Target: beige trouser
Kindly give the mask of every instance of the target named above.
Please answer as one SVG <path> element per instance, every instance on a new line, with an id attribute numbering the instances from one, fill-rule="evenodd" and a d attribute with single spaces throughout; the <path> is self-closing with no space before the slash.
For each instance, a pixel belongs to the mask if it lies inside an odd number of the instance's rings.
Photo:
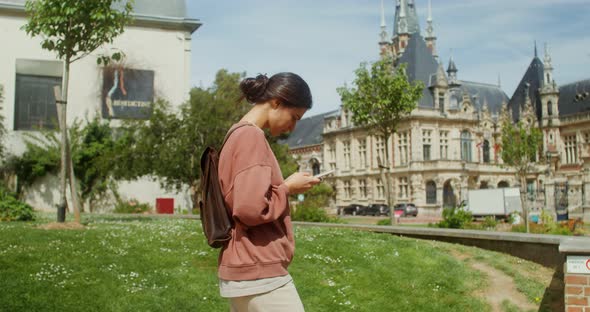
<path id="1" fill-rule="evenodd" d="M 230 312 L 304 312 L 304 308 L 293 282 L 292 281 L 270 292 L 254 295 L 240 297 L 230 298 Z"/>

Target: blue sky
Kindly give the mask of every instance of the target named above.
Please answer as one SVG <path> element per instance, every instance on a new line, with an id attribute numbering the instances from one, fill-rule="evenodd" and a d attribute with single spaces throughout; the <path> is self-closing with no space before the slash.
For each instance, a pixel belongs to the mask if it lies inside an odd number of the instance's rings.
<path id="1" fill-rule="evenodd" d="M 272 74 L 283 71 L 292 71 L 302 76 L 310 85 L 314 99 L 314 106 L 307 116 L 337 109 L 341 104 L 336 88 L 353 81 L 355 69 L 364 61 L 374 61 L 378 58 L 381 0 L 187 0 L 189 16 L 201 20 L 204 24 L 192 36 L 192 85 L 209 87 L 218 69 L 225 68 L 232 72 L 245 72 L 250 76 L 260 73 Z M 554 69 L 554 77 L 558 85 L 590 78 L 590 0 L 432 0 L 433 21 L 439 54 L 446 69 L 451 52 L 458 68 L 458 79 L 497 84 L 500 75 L 502 88 L 510 98 L 532 59 L 534 42 L 537 41 L 539 56 L 543 59 L 544 43 L 548 43 Z M 392 33 L 395 0 L 384 0 L 388 36 Z M 424 32 L 428 0 L 415 0 L 420 20 L 420 29 Z"/>

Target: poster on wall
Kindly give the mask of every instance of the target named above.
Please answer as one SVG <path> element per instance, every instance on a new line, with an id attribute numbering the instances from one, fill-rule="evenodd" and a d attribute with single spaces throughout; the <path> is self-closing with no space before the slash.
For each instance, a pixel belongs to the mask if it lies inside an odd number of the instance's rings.
<path id="1" fill-rule="evenodd" d="M 154 71 L 123 68 L 104 68 L 103 73 L 102 104 L 102 117 L 108 119 L 149 119 L 151 115 L 154 98 Z"/>

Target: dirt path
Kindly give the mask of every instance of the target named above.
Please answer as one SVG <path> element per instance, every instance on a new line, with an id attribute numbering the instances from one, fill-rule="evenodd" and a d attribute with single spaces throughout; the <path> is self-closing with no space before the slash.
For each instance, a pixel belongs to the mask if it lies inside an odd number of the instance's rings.
<path id="1" fill-rule="evenodd" d="M 477 291 L 476 295 L 488 302 L 491 306 L 493 312 L 503 312 L 502 303 L 506 299 L 524 311 L 535 310 L 539 308 L 529 301 L 524 294 L 520 293 L 517 289 L 513 279 L 501 271 L 481 262 L 469 261 L 467 264 L 473 268 L 487 275 L 489 283 L 488 288 Z M 453 256 L 460 260 L 468 259 L 470 256 L 465 254 L 453 253 Z"/>

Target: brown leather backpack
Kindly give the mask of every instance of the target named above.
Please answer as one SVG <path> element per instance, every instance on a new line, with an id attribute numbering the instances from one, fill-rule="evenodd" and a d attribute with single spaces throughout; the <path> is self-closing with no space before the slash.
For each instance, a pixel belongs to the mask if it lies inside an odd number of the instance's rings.
<path id="1" fill-rule="evenodd" d="M 214 248 L 220 248 L 231 239 L 231 230 L 233 226 L 233 220 L 226 207 L 223 194 L 219 182 L 218 171 L 219 155 L 228 138 L 234 131 L 243 126 L 250 126 L 250 124 L 244 124 L 231 129 L 227 134 L 218 153 L 212 145 L 206 148 L 201 157 L 201 181 L 202 199 L 199 203 L 200 209 L 200 217 L 202 224 L 203 231 L 207 239 L 208 245 Z"/>

